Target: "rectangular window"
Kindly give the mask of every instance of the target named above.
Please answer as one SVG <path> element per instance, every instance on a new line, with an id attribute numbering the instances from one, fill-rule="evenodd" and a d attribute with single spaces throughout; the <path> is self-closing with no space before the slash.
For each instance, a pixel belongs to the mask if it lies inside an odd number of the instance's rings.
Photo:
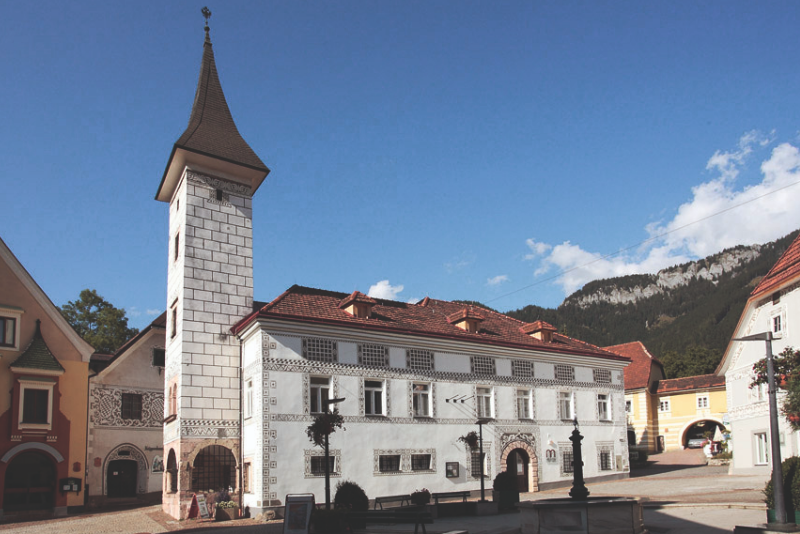
<path id="1" fill-rule="evenodd" d="M 23 398 L 22 423 L 39 424 L 49 424 L 49 390 L 25 388 Z"/>
<path id="2" fill-rule="evenodd" d="M 430 406 L 430 384 L 420 383 L 414 383 L 412 387 L 412 404 L 414 416 L 419 417 L 429 417 L 431 413 Z"/>
<path id="3" fill-rule="evenodd" d="M 365 415 L 384 415 L 383 408 L 383 382 L 376 380 L 364 380 L 365 402 Z"/>
<path id="4" fill-rule="evenodd" d="M 594 382 L 599 383 L 611 383 L 611 374 L 610 370 L 604 369 L 593 369 L 593 376 Z"/>
<path id="5" fill-rule="evenodd" d="M 8 317 L 0 317 L 0 346 L 7 347 L 16 347 L 16 319 Z"/>
<path id="6" fill-rule="evenodd" d="M 527 389 L 517 389 L 517 411 L 519 419 L 532 419 L 531 398 L 531 391 Z"/>
<path id="7" fill-rule="evenodd" d="M 625 403 L 625 410 L 626 414 L 631 414 L 633 413 L 633 409 L 632 402 L 631 400 L 626 400 Z"/>
<path id="8" fill-rule="evenodd" d="M 477 387 L 476 391 L 477 407 L 477 416 L 480 418 L 493 418 L 492 393 L 492 388 Z"/>
<path id="9" fill-rule="evenodd" d="M 123 393 L 121 400 L 121 415 L 122 419 L 141 420 L 142 418 L 142 394 L 127 393 Z"/>
<path id="10" fill-rule="evenodd" d="M 659 411 L 662 412 L 670 412 L 670 400 L 668 399 L 661 399 L 659 402 Z"/>
<path id="11" fill-rule="evenodd" d="M 174 237 L 174 251 L 173 260 L 177 260 L 179 257 L 180 231 L 177 231 Z"/>
<path id="12" fill-rule="evenodd" d="M 598 415 L 600 421 L 606 421 L 610 420 L 609 397 L 607 394 L 598 394 L 597 399 Z"/>
<path id="13" fill-rule="evenodd" d="M 709 407 L 709 398 L 707 395 L 697 396 L 697 408 L 700 409 L 708 409 Z"/>
<path id="14" fill-rule="evenodd" d="M 418 349 L 408 349 L 406 354 L 407 366 L 410 369 L 422 371 L 430 371 L 434 370 L 433 354 L 431 351 Z"/>
<path id="15" fill-rule="evenodd" d="M 310 456 L 310 474 L 317 476 L 325 476 L 325 456 Z M 332 455 L 329 458 L 330 465 L 330 469 L 329 473 L 333 474 L 338 473 L 336 463 L 336 457 Z"/>
<path id="16" fill-rule="evenodd" d="M 431 454 L 411 454 L 411 465 L 412 471 L 426 471 L 431 469 Z"/>
<path id="17" fill-rule="evenodd" d="M 253 379 L 248 379 L 245 384 L 244 407 L 244 417 L 247 418 L 253 415 L 254 398 Z"/>
<path id="18" fill-rule="evenodd" d="M 471 452 L 471 476 L 474 478 L 481 478 L 482 467 L 484 467 L 484 464 L 481 458 L 481 452 Z M 486 474 L 485 468 L 483 471 L 484 475 Z M 486 455 L 484 452 L 484 459 Z"/>
<path id="19" fill-rule="evenodd" d="M 561 450 L 562 454 L 561 470 L 562 474 L 572 474 L 574 469 L 573 464 L 573 451 L 568 449 Z"/>
<path id="20" fill-rule="evenodd" d="M 756 465 L 767 465 L 769 462 L 769 445 L 766 431 L 754 434 L 755 442 L 755 461 Z"/>
<path id="21" fill-rule="evenodd" d="M 555 376 L 556 380 L 574 382 L 575 378 L 575 370 L 573 366 L 563 365 L 555 365 Z"/>
<path id="22" fill-rule="evenodd" d="M 400 472 L 400 455 L 380 455 L 379 458 L 379 471 L 383 473 L 392 472 Z"/>
<path id="23" fill-rule="evenodd" d="M 772 332 L 776 334 L 782 332 L 782 326 L 781 315 L 777 315 L 773 317 L 772 318 Z"/>
<path id="24" fill-rule="evenodd" d="M 368 344 L 358 344 L 358 360 L 360 365 L 379 367 L 388 367 L 388 348 L 382 345 Z"/>
<path id="25" fill-rule="evenodd" d="M 612 470 L 612 455 L 610 451 L 606 450 L 601 450 L 599 453 L 599 462 L 601 471 L 607 471 Z"/>
<path id="26" fill-rule="evenodd" d="M 310 379 L 310 395 L 309 402 L 310 412 L 313 414 L 323 413 L 326 409 L 327 400 L 329 399 L 330 383 L 330 379 L 326 377 L 311 376 Z"/>
<path id="27" fill-rule="evenodd" d="M 335 341 L 327 339 L 317 338 L 303 338 L 302 343 L 302 348 L 303 358 L 310 360 L 326 362 L 338 362 L 337 351 L 337 345 Z"/>
<path id="28" fill-rule="evenodd" d="M 170 324 L 171 328 L 170 337 L 173 338 L 177 335 L 177 306 L 173 304 L 171 311 L 171 319 Z"/>
<path id="29" fill-rule="evenodd" d="M 470 358 L 471 368 L 471 372 L 474 374 L 492 376 L 496 374 L 495 362 L 494 358 L 483 356 L 473 356 Z"/>
<path id="30" fill-rule="evenodd" d="M 243 464 L 242 475 L 242 481 L 243 491 L 246 493 L 250 493 L 251 463 L 247 462 Z"/>
<path id="31" fill-rule="evenodd" d="M 158 367 L 165 368 L 165 348 L 153 348 L 152 355 L 152 364 L 154 367 Z"/>
<path id="32" fill-rule="evenodd" d="M 574 420 L 574 410 L 572 393 L 568 392 L 559 392 L 559 404 L 560 418 L 563 420 Z"/>
<path id="33" fill-rule="evenodd" d="M 519 378 L 534 378 L 534 371 L 533 362 L 524 360 L 512 360 L 512 376 Z"/>

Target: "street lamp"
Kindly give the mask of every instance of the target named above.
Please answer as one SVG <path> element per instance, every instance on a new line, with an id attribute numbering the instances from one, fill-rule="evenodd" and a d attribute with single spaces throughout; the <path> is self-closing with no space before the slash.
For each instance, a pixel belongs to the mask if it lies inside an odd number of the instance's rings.
<path id="1" fill-rule="evenodd" d="M 492 420 L 485 418 L 480 418 L 476 423 L 479 427 L 479 437 L 480 469 L 481 493 L 481 497 L 480 502 L 486 502 L 485 497 L 484 467 L 484 454 L 483 449 L 482 426 L 488 423 Z"/>
<path id="2" fill-rule="evenodd" d="M 330 510 L 330 467 L 329 444 L 329 436 L 330 432 L 326 432 L 324 445 L 325 455 L 325 494 L 326 510 Z M 326 414 L 330 414 L 330 405 L 339 403 L 345 400 L 345 398 L 335 398 L 333 399 L 323 399 L 324 410 Z"/>
<path id="3" fill-rule="evenodd" d="M 776 524 L 787 524 L 787 514 L 785 503 L 779 435 L 775 376 L 772 349 L 772 332 L 768 331 L 739 338 L 733 338 L 732 341 L 765 341 L 766 351 L 770 430 L 772 461 L 772 479 L 776 519 Z"/>

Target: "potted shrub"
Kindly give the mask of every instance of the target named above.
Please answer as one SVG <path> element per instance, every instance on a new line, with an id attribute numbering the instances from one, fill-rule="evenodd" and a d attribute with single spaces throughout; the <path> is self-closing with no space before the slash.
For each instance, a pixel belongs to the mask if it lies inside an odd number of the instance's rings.
<path id="1" fill-rule="evenodd" d="M 369 510 L 369 500 L 365 492 L 357 483 L 350 481 L 340 481 L 337 485 L 334 500 L 335 508 L 345 513 L 351 511 L 358 511 L 360 512 Z M 352 518 L 347 520 L 351 528 L 366 528 L 365 521 Z"/>
<path id="2" fill-rule="evenodd" d="M 430 502 L 431 498 L 431 494 L 429 490 L 425 488 L 420 490 L 416 490 L 410 494 L 410 499 L 413 505 L 426 505 Z"/>
<path id="3" fill-rule="evenodd" d="M 493 500 L 497 502 L 500 510 L 510 510 L 515 508 L 515 504 L 519 502 L 519 485 L 517 475 L 509 471 L 503 471 L 496 476 L 493 482 Z"/>
<path id="4" fill-rule="evenodd" d="M 787 515 L 787 521 L 800 524 L 800 490 L 800 457 L 790 457 L 782 462 L 783 481 L 785 504 Z M 775 506 L 772 479 L 766 485 L 764 490 L 765 502 L 767 506 L 767 516 L 768 522 L 775 522 Z"/>
<path id="5" fill-rule="evenodd" d="M 236 519 L 238 515 L 238 505 L 236 502 L 228 500 L 229 501 L 221 501 L 216 503 L 215 510 L 215 521 L 224 521 Z"/>
<path id="6" fill-rule="evenodd" d="M 465 443 L 473 452 L 479 450 L 479 437 L 476 431 L 472 431 L 464 435 L 459 437 L 457 441 Z"/>

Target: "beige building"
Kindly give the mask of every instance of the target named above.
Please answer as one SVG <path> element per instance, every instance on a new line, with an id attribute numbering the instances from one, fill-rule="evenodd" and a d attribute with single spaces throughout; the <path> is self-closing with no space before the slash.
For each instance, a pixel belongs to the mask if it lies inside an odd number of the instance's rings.
<path id="1" fill-rule="evenodd" d="M 658 385 L 658 408 L 659 446 L 663 450 L 674 450 L 688 447 L 690 438 L 702 438 L 708 431 L 713 435 L 718 428 L 724 428 L 723 422 L 727 413 L 727 403 L 725 382 L 724 378 L 713 374 L 704 375 L 665 380 L 661 380 Z"/>

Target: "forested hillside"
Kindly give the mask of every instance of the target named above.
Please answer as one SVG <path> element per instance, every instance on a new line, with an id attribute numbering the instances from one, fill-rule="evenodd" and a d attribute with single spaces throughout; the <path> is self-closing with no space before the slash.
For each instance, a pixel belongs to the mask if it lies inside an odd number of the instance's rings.
<path id="1" fill-rule="evenodd" d="M 570 296 L 555 310 L 532 305 L 506 314 L 527 322 L 541 319 L 557 327 L 559 332 L 599 346 L 608 346 L 639 340 L 664 363 L 669 378 L 714 372 L 717 365 L 737 324 L 747 298 L 760 279 L 766 274 L 797 235 L 796 231 L 774 242 L 750 247 L 735 247 L 701 260 L 665 269 L 654 275 L 634 275 L 591 282 Z"/>

